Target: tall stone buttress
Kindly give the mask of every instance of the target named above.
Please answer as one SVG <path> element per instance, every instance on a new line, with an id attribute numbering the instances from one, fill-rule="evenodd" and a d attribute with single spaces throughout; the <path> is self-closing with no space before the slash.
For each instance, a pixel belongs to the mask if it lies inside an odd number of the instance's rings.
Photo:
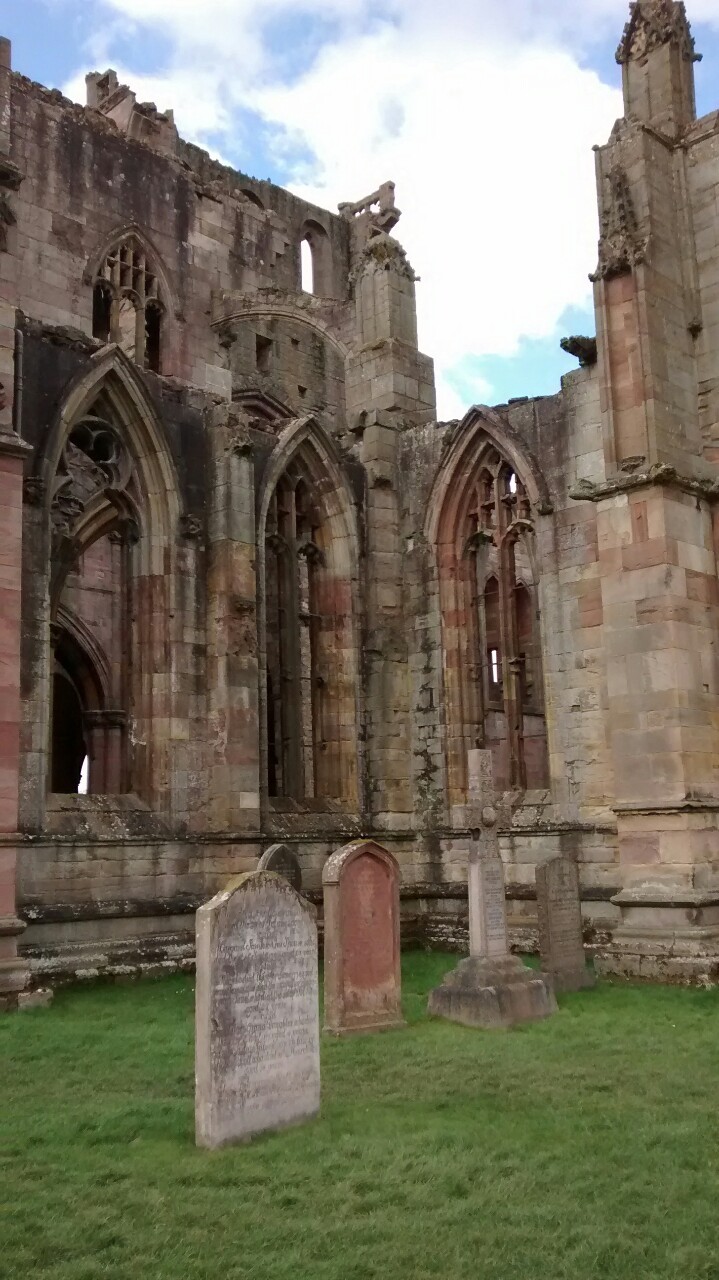
<path id="1" fill-rule="evenodd" d="M 719 859 L 719 742 L 717 642 L 719 622 L 715 533 L 716 470 L 711 438 L 715 430 L 715 411 L 707 412 L 707 377 L 713 389 L 718 361 L 706 338 L 718 315 L 711 288 L 719 260 L 711 210 L 701 190 L 712 130 L 696 126 L 692 63 L 697 59 L 683 4 L 662 0 L 635 2 L 616 56 L 623 73 L 625 115 L 596 156 L 601 234 L 595 284 L 605 478 L 595 489 L 607 676 L 607 727 L 614 767 L 614 806 L 618 828 L 621 920 L 605 967 L 642 974 L 644 952 L 664 954 L 668 971 L 678 978 L 701 969 L 705 955 L 719 946 L 719 888 L 712 870 Z"/>

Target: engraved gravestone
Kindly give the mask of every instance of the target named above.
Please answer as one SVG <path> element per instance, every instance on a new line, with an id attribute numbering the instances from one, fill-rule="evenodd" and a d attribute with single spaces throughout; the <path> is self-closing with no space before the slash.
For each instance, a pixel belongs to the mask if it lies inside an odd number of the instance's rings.
<path id="1" fill-rule="evenodd" d="M 550 976 L 556 991 L 561 992 L 575 991 L 594 985 L 594 976 L 586 965 L 583 941 L 578 867 L 573 859 L 559 856 L 547 860 L 537 867 L 536 880 L 540 951 L 542 970 Z"/>
<path id="2" fill-rule="evenodd" d="M 296 892 L 300 892 L 302 888 L 302 875 L 299 860 L 292 850 L 283 844 L 272 844 L 261 856 L 258 863 L 258 870 L 268 870 L 284 876 Z"/>
<path id="3" fill-rule="evenodd" d="M 343 847 L 328 859 L 323 872 L 324 918 L 324 972 L 325 1030 L 337 1034 L 355 1031 L 373 1031 L 403 1025 L 401 1009 L 399 893 L 399 868 L 395 858 L 386 850 L 372 841 L 355 841 Z"/>
<path id="4" fill-rule="evenodd" d="M 509 1027 L 517 1023 L 543 1018 L 556 1010 L 556 1000 L 548 978 L 529 969 L 510 952 L 507 926 L 504 872 L 499 848 L 498 825 L 501 811 L 496 807 L 492 773 L 491 752 L 475 750 L 468 753 L 468 774 L 470 799 L 469 814 L 472 830 L 468 872 L 470 955 L 457 966 L 430 995 L 428 1007 L 430 1013 L 471 1026 L 482 1027 Z M 509 813 L 503 817 L 509 826 Z"/>
<path id="5" fill-rule="evenodd" d="M 196 1144 L 207 1147 L 245 1141 L 259 1133 L 302 1122 L 318 1114 L 320 1099 L 317 927 L 314 908 L 297 894 L 283 877 L 264 871 L 239 876 L 197 912 L 196 1047 Z"/>

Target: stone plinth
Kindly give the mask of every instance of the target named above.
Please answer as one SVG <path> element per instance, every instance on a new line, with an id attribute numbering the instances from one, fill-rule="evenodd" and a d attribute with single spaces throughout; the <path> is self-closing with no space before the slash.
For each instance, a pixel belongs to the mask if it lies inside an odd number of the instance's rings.
<path id="1" fill-rule="evenodd" d="M 316 1117 L 320 1104 L 319 1028 L 317 934 L 314 908 L 294 892 L 285 879 L 268 871 L 243 874 L 197 912 L 196 1061 L 196 1144 L 209 1147 L 245 1141 L 264 1131 L 274 1130 Z"/>
<path id="2" fill-rule="evenodd" d="M 491 1029 L 509 1028 L 523 1022 L 539 1020 L 556 1011 L 556 1001 L 547 976 L 527 968 L 518 957 L 508 954 L 499 960 L 474 955 L 463 960 L 429 996 L 428 1013 L 472 1027 Z"/>
<path id="3" fill-rule="evenodd" d="M 330 857 L 323 871 L 324 910 L 324 972 L 325 1030 L 334 1034 L 379 1030 L 402 1026 L 401 995 L 399 905 L 399 867 L 393 855 L 373 842 L 356 841 L 345 846 Z"/>
<path id="4" fill-rule="evenodd" d="M 542 969 L 551 979 L 555 992 L 570 992 L 593 986 L 595 982 L 594 974 L 587 968 L 583 942 L 578 867 L 573 859 L 562 857 L 554 857 L 537 866 L 536 884 L 540 950 Z"/>
<path id="5" fill-rule="evenodd" d="M 300 863 L 295 854 L 285 844 L 272 844 L 261 856 L 258 863 L 258 870 L 272 871 L 284 877 L 296 892 L 300 892 L 302 888 L 302 875 Z"/>
<path id="6" fill-rule="evenodd" d="M 497 830 L 499 813 L 489 801 L 493 798 L 491 751 L 472 750 L 468 754 L 468 773 L 475 812 L 481 825 L 473 837 L 468 869 L 470 957 L 462 961 L 429 996 L 428 1009 L 429 1013 L 473 1027 L 508 1028 L 518 1023 L 540 1019 L 556 1011 L 556 1001 L 550 979 L 545 975 L 529 969 L 509 951 L 503 864 L 500 856 Z"/>

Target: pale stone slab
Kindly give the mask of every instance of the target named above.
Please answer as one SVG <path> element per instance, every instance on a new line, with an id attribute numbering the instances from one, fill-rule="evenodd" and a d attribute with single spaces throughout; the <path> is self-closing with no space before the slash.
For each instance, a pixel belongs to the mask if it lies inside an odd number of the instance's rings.
<path id="1" fill-rule="evenodd" d="M 272 844 L 261 856 L 258 863 L 258 870 L 268 870 L 284 876 L 296 892 L 300 892 L 302 888 L 302 875 L 300 863 L 295 853 L 284 844 Z"/>
<path id="2" fill-rule="evenodd" d="M 540 950 L 543 971 L 551 977 L 555 990 L 562 992 L 578 990 L 594 985 L 594 977 L 587 968 L 583 942 L 578 866 L 573 859 L 559 856 L 547 860 L 538 865 L 536 875 L 537 904 Z"/>
<path id="3" fill-rule="evenodd" d="M 359 1031 L 371 1031 L 402 1026 L 401 997 L 399 896 L 399 867 L 395 858 L 386 850 L 372 841 L 355 841 L 343 847 L 328 859 L 323 872 L 324 918 L 324 974 L 325 1030 L 335 1034 Z"/>
<path id="4" fill-rule="evenodd" d="M 266 1130 L 275 1130 L 317 1116 L 320 1104 L 318 958 L 315 910 L 279 875 L 266 871 L 243 874 L 197 912 L 196 1054 L 196 1141 L 199 1146 L 213 1147 L 246 1140 Z"/>

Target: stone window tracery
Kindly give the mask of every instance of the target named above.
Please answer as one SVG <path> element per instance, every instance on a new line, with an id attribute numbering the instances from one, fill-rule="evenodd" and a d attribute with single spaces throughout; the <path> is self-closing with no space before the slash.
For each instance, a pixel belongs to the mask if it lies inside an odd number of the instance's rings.
<path id="1" fill-rule="evenodd" d="M 439 534 L 440 594 L 442 605 L 447 701 L 450 789 L 461 794 L 465 786 L 466 751 L 474 746 L 492 749 L 495 757 L 495 776 L 499 787 L 522 789 L 547 785 L 547 751 L 541 663 L 534 521 L 531 504 L 521 478 L 495 448 L 484 445 L 479 469 L 462 477 L 461 486 L 448 503 L 447 513 Z"/>
<path id="2" fill-rule="evenodd" d="M 101 396 L 67 433 L 50 491 L 50 525 L 52 537 L 51 599 L 53 664 L 52 668 L 49 785 L 51 791 L 76 792 L 84 785 L 91 794 L 116 793 L 128 789 L 126 726 L 131 596 L 130 550 L 137 537 L 140 500 L 132 458 L 112 417 L 112 409 Z"/>
<path id="3" fill-rule="evenodd" d="M 137 236 L 131 234 L 120 239 L 107 255 L 97 272 L 93 284 L 93 336 L 103 341 L 117 343 L 129 357 L 142 367 L 158 373 L 161 368 L 161 339 L 164 307 L 157 275 L 148 259 L 147 251 Z"/>
<path id="4" fill-rule="evenodd" d="M 357 803 L 355 668 L 349 541 L 330 478 L 319 474 L 317 460 L 299 450 L 294 454 L 271 496 L 266 522 L 264 588 L 266 643 L 265 695 L 266 703 L 267 794 L 271 801 Z"/>

